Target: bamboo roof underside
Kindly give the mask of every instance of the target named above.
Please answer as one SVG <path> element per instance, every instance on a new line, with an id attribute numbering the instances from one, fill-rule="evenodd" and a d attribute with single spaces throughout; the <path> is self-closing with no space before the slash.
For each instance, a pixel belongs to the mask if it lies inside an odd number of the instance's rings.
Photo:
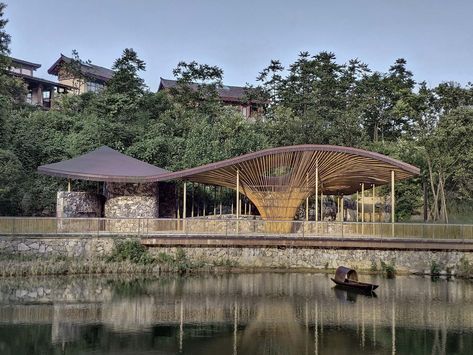
<path id="1" fill-rule="evenodd" d="M 156 181 L 179 179 L 205 184 L 222 186 L 235 189 L 237 169 L 240 175 L 240 185 L 243 190 L 250 188 L 256 190 L 281 190 L 290 186 L 295 187 L 312 189 L 315 185 L 315 173 L 317 167 L 318 173 L 319 192 L 326 194 L 349 195 L 361 190 L 361 184 L 381 186 L 391 182 L 391 171 L 395 171 L 395 181 L 414 177 L 420 174 L 419 168 L 381 154 L 360 149 L 347 147 L 326 145 L 300 145 L 268 149 L 213 163 L 172 173 L 162 174 L 151 178 Z"/>
<path id="2" fill-rule="evenodd" d="M 252 153 L 215 163 L 154 177 L 158 181 L 178 179 L 236 189 L 238 173 L 240 191 L 252 201 L 264 219 L 287 220 L 292 220 L 298 208 L 305 199 L 315 194 L 350 195 L 361 189 L 361 184 L 378 186 L 388 184 L 391 180 L 392 170 L 397 181 L 419 175 L 419 169 L 413 166 L 380 154 L 360 149 L 336 146 L 318 145 L 302 145 L 269 149 Z M 284 228 L 289 229 L 289 226 L 278 226 Z"/>

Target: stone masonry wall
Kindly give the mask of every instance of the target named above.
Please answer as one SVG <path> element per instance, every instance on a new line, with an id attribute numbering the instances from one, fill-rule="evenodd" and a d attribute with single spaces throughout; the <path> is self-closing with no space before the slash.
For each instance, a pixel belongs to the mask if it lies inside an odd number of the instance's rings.
<path id="1" fill-rule="evenodd" d="M 72 192 L 60 191 L 57 194 L 57 217 L 64 218 L 87 217 L 101 217 L 102 215 L 103 203 L 104 197 L 101 195 L 93 193 L 70 191 Z"/>
<path id="2" fill-rule="evenodd" d="M 49 257 L 57 256 L 70 257 L 91 258 L 100 257 L 111 253 L 115 240 L 120 239 L 120 237 L 39 237 L 14 237 L 0 236 L 0 254 L 23 255 Z"/>
<path id="3" fill-rule="evenodd" d="M 381 261 L 395 265 L 396 271 L 408 273 L 429 273 L 433 261 L 443 270 L 451 269 L 454 273 L 463 257 L 473 263 L 473 252 L 467 252 L 447 251 L 443 252 L 421 251 L 381 250 L 358 250 L 303 248 L 242 248 L 206 247 L 188 247 L 182 248 L 190 260 L 213 262 L 229 262 L 243 268 L 284 268 L 293 269 L 300 268 L 317 269 L 336 268 L 341 265 L 360 270 L 371 270 L 374 264 L 379 271 L 381 267 Z M 178 248 L 170 247 L 166 248 L 150 248 L 151 253 L 165 253 L 174 255 Z"/>
<path id="4" fill-rule="evenodd" d="M 294 269 L 299 268 L 316 269 L 335 268 L 342 265 L 361 270 L 371 270 L 374 264 L 379 271 L 381 261 L 394 265 L 397 271 L 411 273 L 422 273 L 429 272 L 434 261 L 443 270 L 455 270 L 464 258 L 473 264 L 473 252 L 445 251 L 438 252 L 428 251 L 388 250 L 361 250 L 302 248 L 271 248 L 193 247 L 179 248 L 175 247 L 155 247 L 148 249 L 152 254 L 165 253 L 173 255 L 181 248 L 190 260 L 220 263 L 225 263 L 229 262 L 243 268 L 281 268 Z M 107 255 L 111 252 L 116 241 L 125 239 L 122 237 L 77 237 L 73 236 L 63 237 L 16 237 L 0 236 L 0 254 L 39 256 L 60 256 L 84 258 L 93 258 Z"/>
<path id="5" fill-rule="evenodd" d="M 136 231 L 137 225 L 137 221 L 131 219 L 138 218 L 157 218 L 159 209 L 158 192 L 158 187 L 156 183 L 144 184 L 120 183 L 109 183 L 107 186 L 107 200 L 105 204 L 105 218 L 130 218 L 130 220 L 108 220 L 106 230 L 121 233 Z"/>

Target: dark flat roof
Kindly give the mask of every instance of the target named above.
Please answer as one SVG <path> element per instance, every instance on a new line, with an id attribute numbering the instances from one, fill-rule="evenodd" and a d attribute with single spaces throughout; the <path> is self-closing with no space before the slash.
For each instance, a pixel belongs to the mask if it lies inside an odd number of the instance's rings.
<path id="1" fill-rule="evenodd" d="M 114 182 L 128 182 L 132 183 L 149 182 L 151 176 L 160 176 L 158 175 L 170 172 L 166 170 L 155 166 L 123 154 L 106 146 L 103 146 L 93 151 L 69 160 L 40 166 L 38 169 L 39 173 L 52 176 L 84 180 Z"/>
<path id="2" fill-rule="evenodd" d="M 75 88 L 74 87 L 56 82 L 45 79 L 24 74 L 14 73 L 15 72 L 10 72 L 10 74 L 21 78 L 28 82 L 34 82 L 53 86 L 71 90 Z"/>

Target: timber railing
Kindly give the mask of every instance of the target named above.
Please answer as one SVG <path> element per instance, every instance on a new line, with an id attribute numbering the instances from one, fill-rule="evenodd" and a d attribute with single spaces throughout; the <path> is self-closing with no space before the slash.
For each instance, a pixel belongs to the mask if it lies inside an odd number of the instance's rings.
<path id="1" fill-rule="evenodd" d="M 392 223 L 373 223 L 326 221 L 322 222 L 308 221 L 280 221 L 255 219 L 248 216 L 244 216 L 239 219 L 217 217 L 177 219 L 127 218 L 82 218 L 16 217 L 0 217 L 0 236 L 62 236 L 66 235 L 107 236 L 121 235 L 134 236 L 161 236 L 166 235 L 244 237 L 262 236 L 281 237 L 298 237 L 302 238 L 319 237 L 348 238 L 389 238 L 473 240 L 473 224 Z"/>

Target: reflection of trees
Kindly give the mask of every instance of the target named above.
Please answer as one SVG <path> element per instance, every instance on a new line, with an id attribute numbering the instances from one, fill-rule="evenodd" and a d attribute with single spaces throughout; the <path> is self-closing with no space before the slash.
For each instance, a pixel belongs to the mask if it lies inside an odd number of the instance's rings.
<path id="1" fill-rule="evenodd" d="M 256 307 L 256 318 L 250 321 L 247 327 L 245 328 L 240 347 L 242 353 L 247 354 L 302 354 L 304 351 L 304 333 L 301 326 L 297 321 L 294 308 L 289 302 L 279 301 L 260 302 Z"/>

